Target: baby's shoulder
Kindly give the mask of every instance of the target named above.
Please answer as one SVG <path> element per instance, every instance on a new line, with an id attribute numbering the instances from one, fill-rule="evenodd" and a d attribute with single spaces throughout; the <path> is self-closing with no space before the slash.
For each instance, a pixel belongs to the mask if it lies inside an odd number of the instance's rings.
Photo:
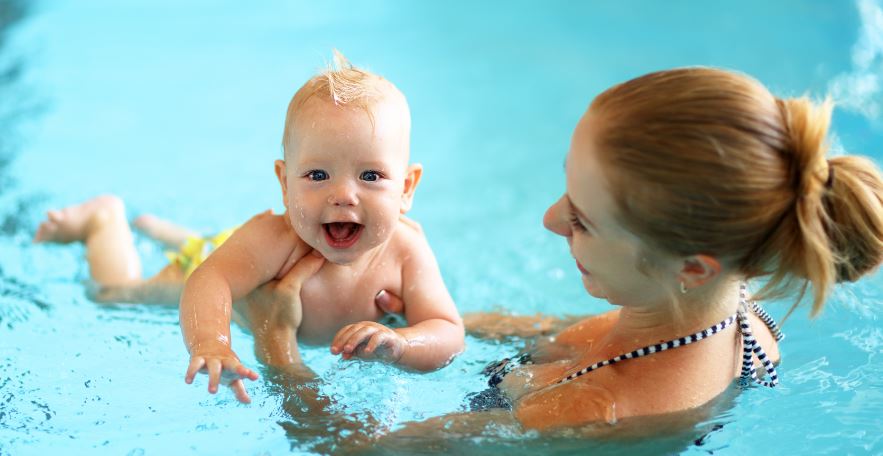
<path id="1" fill-rule="evenodd" d="M 275 242 L 290 241 L 295 242 L 299 239 L 296 233 L 288 221 L 286 214 L 273 214 L 271 210 L 267 210 L 252 217 L 241 226 L 237 231 L 242 235 L 257 240 Z"/>
<path id="2" fill-rule="evenodd" d="M 258 230 L 277 231 L 283 231 L 291 229 L 290 225 L 286 219 L 285 214 L 275 214 L 269 209 L 251 217 L 251 218 L 242 225 L 242 228 L 246 228 Z"/>
<path id="3" fill-rule="evenodd" d="M 392 248 L 390 253 L 406 259 L 412 258 L 416 260 L 420 260 L 433 257 L 430 246 L 419 223 L 404 216 L 401 216 L 394 234 L 391 240 Z"/>

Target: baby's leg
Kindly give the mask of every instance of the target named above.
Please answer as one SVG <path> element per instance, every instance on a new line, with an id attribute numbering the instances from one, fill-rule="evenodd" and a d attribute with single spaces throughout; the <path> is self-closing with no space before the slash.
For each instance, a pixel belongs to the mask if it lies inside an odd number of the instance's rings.
<path id="1" fill-rule="evenodd" d="M 114 302 L 175 305 L 179 302 L 185 281 L 181 268 L 175 264 L 169 264 L 155 276 L 146 280 L 119 285 L 99 286 L 90 291 L 90 297 L 97 302 Z"/>
<path id="2" fill-rule="evenodd" d="M 163 244 L 166 248 L 173 249 L 178 249 L 191 237 L 199 237 L 199 233 L 150 214 L 145 214 L 136 218 L 133 222 L 134 227 L 147 236 Z"/>
<path id="3" fill-rule="evenodd" d="M 34 238 L 34 242 L 47 242 L 62 243 L 81 242 L 85 244 L 91 277 L 93 281 L 102 286 L 117 286 L 140 282 L 141 274 L 141 264 L 126 217 L 124 204 L 117 196 L 103 195 L 80 204 L 59 210 L 50 210 L 45 221 L 41 223 Z"/>

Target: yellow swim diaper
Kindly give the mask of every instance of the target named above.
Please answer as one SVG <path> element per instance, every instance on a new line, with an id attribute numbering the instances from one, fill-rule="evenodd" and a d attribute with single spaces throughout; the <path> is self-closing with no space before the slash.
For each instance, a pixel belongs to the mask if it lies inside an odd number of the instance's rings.
<path id="1" fill-rule="evenodd" d="M 213 237 L 189 237 L 182 246 L 178 252 L 166 252 L 166 255 L 172 264 L 178 265 L 184 273 L 186 279 L 211 253 L 228 239 L 237 228 L 232 228 L 222 231 Z"/>

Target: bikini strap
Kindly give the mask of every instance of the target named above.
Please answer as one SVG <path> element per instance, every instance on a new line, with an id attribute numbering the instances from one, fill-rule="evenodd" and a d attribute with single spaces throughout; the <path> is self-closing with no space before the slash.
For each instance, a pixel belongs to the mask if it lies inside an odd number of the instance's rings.
<path id="1" fill-rule="evenodd" d="M 737 311 L 739 326 L 743 341 L 743 359 L 740 382 L 744 387 L 753 382 L 768 387 L 775 387 L 778 383 L 778 376 L 774 365 L 753 335 L 749 323 L 747 313 L 749 309 L 747 293 L 747 284 L 743 282 L 740 286 L 740 296 L 739 311 Z M 753 359 L 754 354 L 760 360 L 766 372 L 769 376 L 769 380 L 763 380 L 757 377 Z M 778 341 L 783 337 L 778 329 L 772 331 L 776 323 L 772 323 L 773 327 L 769 327 Z M 752 308 L 755 312 L 759 309 L 755 304 Z M 766 322 L 762 316 L 758 314 L 759 318 Z M 772 322 L 768 315 L 760 309 L 768 318 Z"/>
<path id="2" fill-rule="evenodd" d="M 675 339 L 662 343 L 646 346 L 610 359 L 593 364 L 582 369 L 559 380 L 556 384 L 561 384 L 572 380 L 600 368 L 617 363 L 624 360 L 643 357 L 654 353 L 676 348 L 694 343 L 718 333 L 733 324 L 737 317 L 737 314 L 733 314 L 722 321 L 708 328 L 693 334 Z"/>
<path id="3" fill-rule="evenodd" d="M 786 338 L 772 317 L 755 301 L 751 301 L 748 308 L 762 321 L 763 321 L 774 337 L 776 341 L 780 341 Z"/>

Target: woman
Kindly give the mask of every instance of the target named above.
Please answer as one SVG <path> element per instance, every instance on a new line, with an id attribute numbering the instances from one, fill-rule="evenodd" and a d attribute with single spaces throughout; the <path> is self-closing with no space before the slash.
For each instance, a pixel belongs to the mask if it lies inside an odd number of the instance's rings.
<path id="1" fill-rule="evenodd" d="M 544 226 L 567 240 L 587 291 L 617 308 L 579 321 L 563 329 L 541 350 L 490 370 L 492 390 L 472 402 L 478 409 L 489 403 L 510 409 L 524 428 L 541 430 L 689 410 L 710 402 L 737 379 L 774 387 L 778 381 L 774 364 L 779 359 L 777 327 L 751 300 L 785 296 L 796 291 L 795 307 L 806 290 L 811 290 L 811 316 L 819 314 L 834 283 L 855 280 L 877 267 L 883 259 L 883 181 L 871 160 L 850 155 L 826 159 L 826 136 L 832 107 L 829 102 L 818 106 L 806 99 L 778 99 L 758 82 L 742 74 L 711 68 L 684 68 L 649 74 L 610 88 L 595 99 L 575 129 L 566 163 L 566 193 L 545 213 Z M 752 298 L 745 282 L 762 277 L 766 285 Z M 381 296 L 377 305 L 393 311 L 399 304 L 395 296 Z M 278 302 L 297 301 L 297 287 L 288 287 L 291 296 L 279 296 Z M 481 332 L 487 319 L 473 316 L 473 330 Z M 510 316 L 504 323 L 517 327 L 524 321 Z"/>

